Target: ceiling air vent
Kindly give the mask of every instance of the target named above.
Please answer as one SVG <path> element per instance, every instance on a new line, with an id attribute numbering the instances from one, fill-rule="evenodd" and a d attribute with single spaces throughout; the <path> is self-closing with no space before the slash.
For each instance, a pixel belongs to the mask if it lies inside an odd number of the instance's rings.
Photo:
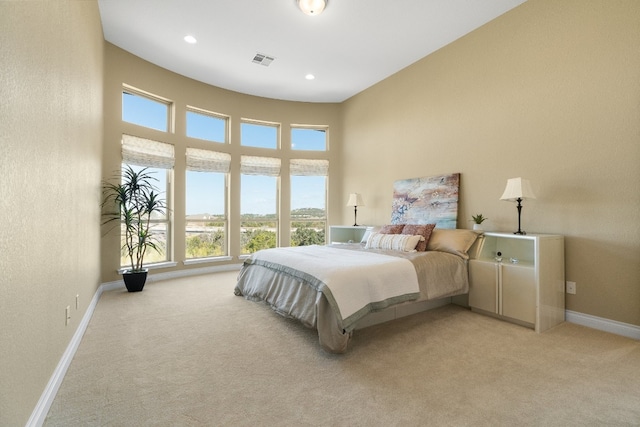
<path id="1" fill-rule="evenodd" d="M 258 53 L 257 52 L 252 61 L 254 63 L 259 64 L 264 66 L 268 66 L 273 62 L 275 58 L 264 54 Z"/>

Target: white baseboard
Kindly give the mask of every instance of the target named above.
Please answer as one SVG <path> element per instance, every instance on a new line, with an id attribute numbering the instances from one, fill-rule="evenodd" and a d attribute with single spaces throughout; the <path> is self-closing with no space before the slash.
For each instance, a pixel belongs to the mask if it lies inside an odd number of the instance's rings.
<path id="1" fill-rule="evenodd" d="M 79 346 L 83 336 L 93 315 L 98 302 L 103 292 L 123 288 L 125 287 L 124 282 L 121 280 L 101 284 L 94 295 L 80 323 L 40 398 L 29 419 L 26 424 L 26 427 L 38 427 L 42 426 L 72 360 Z M 176 278 L 227 271 L 239 270 L 242 264 L 230 264 L 226 265 L 192 269 L 149 275 L 147 281 L 154 282 Z"/>
<path id="2" fill-rule="evenodd" d="M 565 316 L 566 321 L 599 330 L 619 335 L 638 340 L 640 340 L 640 327 L 633 325 L 608 319 L 572 311 L 566 309 Z"/>
<path id="3" fill-rule="evenodd" d="M 31 427 L 42 426 L 70 364 L 75 354 L 93 314 L 98 301 L 102 293 L 105 289 L 103 285 L 98 288 L 91 301 L 81 321 L 47 385 L 35 408 L 26 424 L 27 427 Z"/>

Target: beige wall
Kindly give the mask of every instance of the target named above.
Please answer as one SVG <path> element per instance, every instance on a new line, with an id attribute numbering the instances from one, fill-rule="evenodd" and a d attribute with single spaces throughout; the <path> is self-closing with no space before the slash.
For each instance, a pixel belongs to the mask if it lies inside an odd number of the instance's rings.
<path id="1" fill-rule="evenodd" d="M 154 269 L 149 274 L 192 268 L 200 268 L 240 262 L 238 257 L 240 253 L 239 214 L 240 205 L 239 166 L 240 155 L 279 156 L 284 160 L 280 187 L 281 213 L 280 242 L 289 242 L 289 235 L 287 227 L 290 195 L 288 181 L 288 159 L 322 157 L 330 159 L 328 215 L 334 217 L 339 215 L 342 204 L 340 181 L 340 165 L 338 155 L 341 136 L 338 105 L 289 102 L 249 96 L 214 87 L 189 79 L 153 65 L 107 42 L 106 54 L 105 91 L 105 146 L 103 164 L 106 179 L 121 165 L 121 134 L 126 133 L 170 143 L 175 146 L 176 161 L 174 171 L 174 259 L 178 264 L 170 269 Z M 184 234 L 178 231 L 184 229 L 185 167 L 185 147 L 191 147 L 224 151 L 233 154 L 230 175 L 230 252 L 232 260 L 187 266 L 183 265 L 185 249 Z M 175 132 L 165 133 L 123 122 L 121 110 L 123 83 L 170 100 L 175 104 Z M 230 116 L 230 144 L 224 145 L 186 138 L 185 110 L 187 105 Z M 281 123 L 282 150 L 273 150 L 239 147 L 240 123 L 242 118 Z M 295 152 L 290 151 L 290 124 L 325 125 L 329 127 L 329 152 L 317 156 L 312 152 Z M 103 239 L 102 281 L 118 280 L 119 254 L 119 237 L 117 230 Z"/>
<path id="2" fill-rule="evenodd" d="M 20 426 L 27 422 L 98 287 L 99 281 L 99 184 L 101 175 L 103 40 L 97 5 L 95 1 L 1 1 L 0 6 L 0 144 L 2 152 L 0 159 L 0 270 L 2 275 L 0 279 L 0 426 Z M 71 322 L 65 327 L 65 306 L 71 306 Z M 75 310 L 76 294 L 80 294 L 80 308 Z"/>
<path id="3" fill-rule="evenodd" d="M 523 202 L 522 228 L 528 232 L 555 233 L 566 235 L 566 278 L 577 283 L 577 295 L 567 295 L 566 309 L 640 326 L 640 1 L 531 0 L 470 34 L 343 103 L 343 152 L 344 192 L 361 191 L 367 205 L 358 211 L 358 218 L 365 224 L 388 223 L 394 180 L 456 172 L 461 172 L 461 199 L 458 227 L 471 229 L 470 215 L 481 212 L 489 218 L 484 229 L 514 231 L 518 228 L 516 205 L 499 200 L 508 178 L 522 176 L 531 180 L 538 199 Z"/>
<path id="4" fill-rule="evenodd" d="M 389 222 L 392 187 L 394 180 L 452 172 L 462 173 L 459 228 L 470 228 L 469 215 L 481 212 L 490 218 L 485 228 L 493 230 L 515 230 L 517 215 L 513 204 L 498 201 L 508 177 L 524 176 L 532 180 L 539 200 L 525 202 L 522 227 L 528 231 L 565 234 L 567 279 L 578 282 L 578 295 L 567 297 L 567 309 L 640 326 L 640 190 L 640 120 L 640 3 L 633 1 L 531 1 L 342 104 L 302 104 L 251 97 L 204 85 L 162 70 L 108 44 L 105 51 L 96 1 L 62 1 L 0 2 L 1 105 L 0 208 L 5 215 L 0 227 L 0 269 L 3 274 L 0 284 L 0 425 L 24 425 L 34 408 L 100 281 L 117 280 L 117 242 L 105 238 L 99 249 L 99 182 L 118 166 L 120 134 L 133 129 L 120 121 L 120 89 L 123 82 L 175 101 L 178 109 L 190 104 L 232 116 L 232 153 L 238 154 L 239 117 L 290 123 L 328 124 L 331 128 L 329 217 L 332 224 L 350 224 L 354 210 L 344 206 L 348 192 L 361 191 L 367 204 L 357 212 L 360 223 L 379 224 Z M 178 148 L 177 170 L 184 167 L 184 122 L 178 114 L 175 134 L 168 139 Z M 238 221 L 237 190 L 232 190 L 232 221 Z M 64 326 L 64 307 L 72 306 L 71 325 Z M 176 173 L 176 200 L 181 197 L 180 173 Z M 80 310 L 75 310 L 75 295 L 80 293 Z M 157 137 L 152 130 L 141 136 Z M 176 211 L 178 229 L 182 212 Z"/>

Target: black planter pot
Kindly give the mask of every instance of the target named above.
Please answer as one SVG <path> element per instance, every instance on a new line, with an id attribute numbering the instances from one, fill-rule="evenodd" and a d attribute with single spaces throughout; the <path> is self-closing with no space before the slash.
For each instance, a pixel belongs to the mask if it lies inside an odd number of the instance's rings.
<path id="1" fill-rule="evenodd" d="M 138 292 L 142 291 L 145 284 L 147 278 L 148 270 L 136 272 L 127 272 L 123 273 L 123 278 L 126 287 L 129 292 Z"/>

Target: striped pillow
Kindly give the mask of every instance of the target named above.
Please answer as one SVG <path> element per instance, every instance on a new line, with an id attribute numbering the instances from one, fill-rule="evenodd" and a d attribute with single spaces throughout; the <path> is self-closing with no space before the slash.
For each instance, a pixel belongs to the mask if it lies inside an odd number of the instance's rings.
<path id="1" fill-rule="evenodd" d="M 384 249 L 408 252 L 415 251 L 416 246 L 423 237 L 418 235 L 389 234 L 377 233 L 371 233 L 371 234 L 366 244 L 365 249 Z"/>

